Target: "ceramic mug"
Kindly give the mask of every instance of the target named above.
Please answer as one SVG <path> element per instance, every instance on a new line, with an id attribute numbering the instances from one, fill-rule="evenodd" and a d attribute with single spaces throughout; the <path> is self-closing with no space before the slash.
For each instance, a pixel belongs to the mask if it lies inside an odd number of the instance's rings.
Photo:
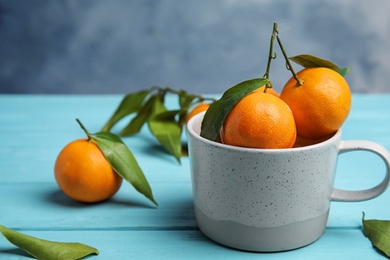
<path id="1" fill-rule="evenodd" d="M 379 144 L 368 141 L 345 141 L 341 139 L 342 131 L 340 130 L 327 140 L 317 144 L 298 148 L 280 149 L 256 149 L 231 146 L 211 141 L 200 136 L 200 129 L 204 113 L 200 113 L 189 121 L 187 125 L 188 144 L 195 212 L 197 223 L 200 229 L 206 236 L 219 243 L 237 249 L 262 252 L 274 252 L 295 249 L 310 244 L 319 238 L 325 230 L 331 201 L 362 201 L 375 198 L 385 191 L 389 183 L 390 155 L 389 151 Z M 357 150 L 363 150 L 371 152 L 377 155 L 385 162 L 386 170 L 384 179 L 376 186 L 367 190 L 355 191 L 337 189 L 333 187 L 337 163 L 338 155 L 342 153 Z"/>

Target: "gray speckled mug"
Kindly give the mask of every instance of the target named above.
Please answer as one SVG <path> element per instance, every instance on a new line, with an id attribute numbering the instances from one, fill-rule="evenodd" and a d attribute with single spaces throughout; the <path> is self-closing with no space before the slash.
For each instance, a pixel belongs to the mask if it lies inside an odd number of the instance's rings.
<path id="1" fill-rule="evenodd" d="M 325 230 L 331 201 L 360 201 L 367 200 L 377 197 L 385 191 L 389 183 L 390 153 L 381 145 L 367 141 L 341 141 L 341 130 L 329 139 L 321 143 L 300 148 L 282 149 L 259 149 L 235 147 L 213 142 L 201 137 L 199 133 L 204 112 L 192 118 L 188 123 L 187 129 L 194 204 L 197 223 L 201 231 L 211 239 L 224 245 L 237 249 L 262 252 L 273 252 L 294 249 L 310 244 L 319 238 Z M 337 163 L 338 155 L 342 153 L 355 150 L 365 150 L 375 153 L 385 162 L 386 172 L 384 180 L 376 186 L 370 189 L 359 191 L 340 190 L 333 187 Z"/>

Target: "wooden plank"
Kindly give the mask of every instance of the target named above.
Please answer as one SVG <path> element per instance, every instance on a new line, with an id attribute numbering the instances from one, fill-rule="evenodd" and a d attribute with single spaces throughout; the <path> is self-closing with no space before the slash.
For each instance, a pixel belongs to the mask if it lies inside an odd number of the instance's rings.
<path id="1" fill-rule="evenodd" d="M 360 230 L 351 229 L 335 229 L 327 230 L 322 237 L 311 245 L 295 250 L 277 253 L 254 253 L 235 250 L 220 245 L 208 239 L 199 230 L 155 230 L 141 229 L 137 230 L 129 229 L 123 229 L 119 230 L 73 230 L 69 231 L 63 230 L 18 230 L 21 232 L 44 239 L 66 242 L 75 241 L 87 244 L 96 248 L 100 251 L 99 255 L 87 259 L 265 259 L 280 260 L 289 259 L 368 259 L 372 260 L 385 258 L 371 246 L 370 241 L 365 237 Z M 1 237 L 0 238 L 0 259 L 25 259 L 25 253 L 18 249 Z"/>
<path id="2" fill-rule="evenodd" d="M 13 228 L 40 228 L 47 227 L 64 229 L 73 228 L 121 228 L 125 227 L 172 228 L 197 227 L 193 209 L 192 192 L 190 183 L 155 183 L 153 186 L 159 205 L 156 209 L 149 201 L 139 194 L 129 185 L 125 184 L 115 196 L 109 200 L 101 203 L 90 205 L 76 202 L 65 196 L 54 183 L 14 183 L 10 184 L 0 184 L 0 223 Z M 332 202 L 328 224 L 329 228 L 343 227 L 354 228 L 360 228 L 361 224 L 362 212 L 366 212 L 366 218 L 389 219 L 389 211 L 386 205 L 390 198 L 390 192 L 386 192 L 383 196 L 371 201 L 354 203 Z"/>
<path id="3" fill-rule="evenodd" d="M 14 184 L 0 184 L 0 223 L 11 228 L 40 228 L 47 227 L 64 229 L 71 228 L 112 228 L 116 229 L 132 227 L 165 228 L 187 227 L 196 228 L 190 184 L 174 184 L 170 185 L 166 183 L 153 185 L 155 196 L 159 204 L 157 208 L 148 200 L 137 192 L 127 183 L 123 185 L 116 195 L 109 200 L 96 204 L 87 204 L 74 201 L 61 192 L 55 183 L 16 183 Z"/>

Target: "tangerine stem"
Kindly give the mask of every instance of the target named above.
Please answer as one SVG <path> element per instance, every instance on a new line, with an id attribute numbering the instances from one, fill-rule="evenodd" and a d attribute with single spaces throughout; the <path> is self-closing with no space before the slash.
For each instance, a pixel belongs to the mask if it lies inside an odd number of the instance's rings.
<path id="1" fill-rule="evenodd" d="M 267 65 L 266 71 L 263 77 L 267 79 L 269 79 L 271 63 L 272 59 L 275 59 L 276 57 L 276 53 L 273 52 L 274 42 L 278 30 L 277 25 L 277 23 L 274 23 L 273 30 L 270 41 L 270 46 Z M 266 84 L 266 86 L 264 90 L 264 92 L 266 92 L 266 88 L 270 88 L 270 85 L 268 84 Z"/>
<path id="2" fill-rule="evenodd" d="M 86 134 L 88 138 L 89 141 L 91 138 L 92 138 L 90 133 L 89 132 L 84 126 L 79 119 L 76 118 L 76 120 L 82 129 L 83 129 Z"/>
<path id="3" fill-rule="evenodd" d="M 286 66 L 288 70 L 290 70 L 294 78 L 297 82 L 298 87 L 299 86 L 303 85 L 303 80 L 298 78 L 298 77 L 292 66 L 288 57 L 281 41 L 277 33 L 276 38 L 277 40 L 280 48 L 286 61 Z"/>

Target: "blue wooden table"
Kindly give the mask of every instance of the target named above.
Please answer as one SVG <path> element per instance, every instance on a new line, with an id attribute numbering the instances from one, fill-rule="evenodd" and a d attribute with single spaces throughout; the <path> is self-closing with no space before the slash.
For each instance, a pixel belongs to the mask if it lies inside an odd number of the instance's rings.
<path id="1" fill-rule="evenodd" d="M 386 191 L 383 195 L 371 201 L 351 203 L 332 202 L 330 214 L 326 232 L 318 241 L 301 249 L 279 253 L 249 253 L 226 248 L 211 241 L 202 234 L 197 227 L 193 209 L 189 162 L 185 156 L 179 165 L 172 156 L 166 154 L 146 129 L 136 136 L 122 138 L 133 153 L 148 179 L 159 204 L 157 208 L 133 189 L 130 184 L 124 183 L 118 193 L 109 200 L 102 203 L 89 205 L 72 201 L 60 191 L 54 179 L 53 167 L 56 157 L 64 145 L 75 139 L 86 136 L 74 119 L 79 118 L 90 132 L 98 132 L 122 99 L 122 95 L 82 95 L 78 96 L 42 95 L 0 95 L 0 224 L 18 231 L 41 238 L 56 241 L 85 243 L 97 248 L 101 253 L 97 256 L 91 256 L 90 259 L 225 259 L 229 258 L 246 259 L 385 259 L 372 246 L 361 230 L 362 211 L 366 212 L 366 219 L 390 219 L 390 190 Z M 364 139 L 377 142 L 390 149 L 390 95 L 354 95 L 351 114 L 343 127 L 343 139 Z M 360 189 L 373 186 L 383 179 L 384 165 L 380 158 L 366 152 L 354 152 L 340 155 L 335 186 L 339 188 Z M 0 259 L 29 259 L 27 255 L 0 236 Z M 172 107 L 175 100 L 171 99 Z"/>

